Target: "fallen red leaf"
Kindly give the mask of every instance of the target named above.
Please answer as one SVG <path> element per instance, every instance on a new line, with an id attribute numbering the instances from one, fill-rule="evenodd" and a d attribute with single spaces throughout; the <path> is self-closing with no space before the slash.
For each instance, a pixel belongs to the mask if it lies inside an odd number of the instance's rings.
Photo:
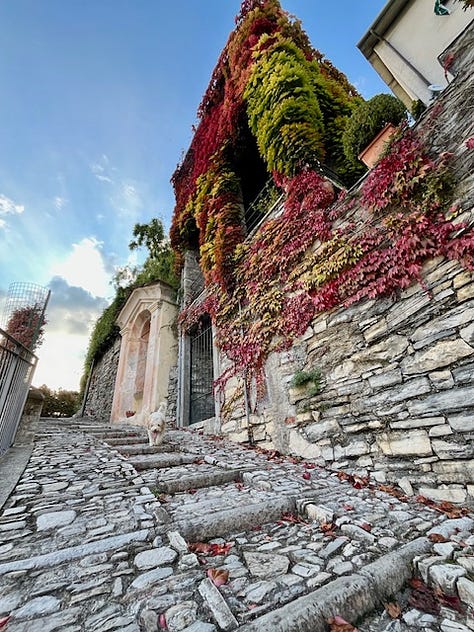
<path id="1" fill-rule="evenodd" d="M 324 533 L 334 530 L 335 526 L 336 525 L 332 522 L 328 523 L 322 523 L 320 524 L 320 528 Z"/>
<path id="2" fill-rule="evenodd" d="M 211 549 L 211 555 L 215 556 L 222 555 L 227 555 L 227 554 L 235 543 L 231 542 L 230 543 L 220 544 L 214 543 L 210 545 Z"/>
<path id="3" fill-rule="evenodd" d="M 207 570 L 207 574 L 216 587 L 219 587 L 227 583 L 229 576 L 229 570 L 211 568 Z"/>
<path id="4" fill-rule="evenodd" d="M 209 543 L 197 542 L 196 543 L 192 543 L 188 544 L 188 549 L 192 552 L 206 554 L 210 553 L 211 549 L 211 545 Z"/>
<path id="5" fill-rule="evenodd" d="M 286 512 L 282 514 L 281 519 L 277 522 L 280 524 L 285 523 L 283 522 L 288 522 L 296 524 L 306 524 L 308 523 L 298 516 L 290 512 Z"/>
<path id="6" fill-rule="evenodd" d="M 361 477 L 354 475 L 352 478 L 352 483 L 353 487 L 357 489 L 361 489 L 369 484 L 369 477 Z"/>
<path id="7" fill-rule="evenodd" d="M 440 606 L 439 602 L 431 588 L 429 588 L 421 579 L 415 578 L 409 581 L 413 589 L 407 602 L 413 607 L 428 613 L 437 615 L 440 611 Z"/>
<path id="8" fill-rule="evenodd" d="M 391 602 L 389 602 L 385 604 L 385 609 L 386 611 L 392 619 L 396 619 L 400 618 L 402 611 L 401 606 L 397 603 Z"/>
<path id="9" fill-rule="evenodd" d="M 232 542 L 223 544 L 213 543 L 209 543 L 197 542 L 188 544 L 189 551 L 206 556 L 213 556 L 226 555 L 232 547 L 234 543 Z"/>
<path id="10" fill-rule="evenodd" d="M 356 628 L 351 624 L 341 617 L 337 615 L 335 617 L 328 620 L 328 623 L 330 627 L 330 632 L 358 632 Z"/>
<path id="11" fill-rule="evenodd" d="M 434 543 L 445 543 L 449 541 L 450 540 L 441 534 L 435 533 L 431 533 L 428 537 L 429 540 Z"/>
<path id="12" fill-rule="evenodd" d="M 465 609 L 463 605 L 458 596 L 452 596 L 444 594 L 439 588 L 434 589 L 434 593 L 440 604 L 441 605 L 446 606 L 462 614 L 464 613 Z"/>

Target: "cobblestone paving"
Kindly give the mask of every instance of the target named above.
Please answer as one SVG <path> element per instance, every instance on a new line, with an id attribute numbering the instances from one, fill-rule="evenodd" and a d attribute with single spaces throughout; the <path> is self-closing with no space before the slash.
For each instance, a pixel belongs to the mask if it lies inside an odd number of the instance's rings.
<path id="1" fill-rule="evenodd" d="M 189 431 L 169 431 L 162 447 L 149 449 L 143 429 L 110 426 L 76 419 L 70 421 L 41 420 L 30 462 L 0 514 L 0 629 L 3 617 L 11 617 L 5 627 L 9 632 L 88 631 L 152 631 L 166 628 L 173 632 L 209 632 L 221 630 L 329 630 L 326 619 L 337 613 L 356 624 L 360 632 L 403 632 L 416 629 L 430 632 L 465 632 L 474 629 L 474 543 L 472 515 L 452 519 L 417 502 L 405 502 L 363 481 L 341 481 L 335 473 L 310 463 L 259 452 Z M 420 592 L 412 593 L 403 585 L 415 572 L 423 581 Z M 390 599 L 401 608 L 394 619 L 382 607 Z M 353 592 L 363 606 L 354 607 Z M 433 543 L 427 536 L 436 533 Z M 419 609 L 425 604 L 430 612 Z"/>

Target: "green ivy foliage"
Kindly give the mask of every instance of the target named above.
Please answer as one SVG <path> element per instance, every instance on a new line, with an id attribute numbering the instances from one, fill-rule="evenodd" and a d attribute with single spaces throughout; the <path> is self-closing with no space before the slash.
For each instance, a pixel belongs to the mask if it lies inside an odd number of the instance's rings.
<path id="1" fill-rule="evenodd" d="M 268 165 L 268 169 L 286 175 L 293 175 L 306 164 L 313 164 L 324 156 L 324 145 L 323 141 L 324 127 L 322 113 L 314 91 L 309 65 L 302 52 L 293 42 L 279 34 L 272 36 L 261 36 L 258 49 L 254 54 L 254 64 L 244 94 L 250 128 L 256 137 L 259 150 Z"/>
<path id="2" fill-rule="evenodd" d="M 400 100 L 393 96 L 388 94 L 380 94 L 373 97 L 368 102 L 361 102 L 353 112 L 346 125 L 342 135 L 342 144 L 346 158 L 355 165 L 360 165 L 358 157 L 361 152 L 382 129 L 390 122 L 394 125 L 398 125 L 407 118 L 407 111 L 404 105 Z"/>

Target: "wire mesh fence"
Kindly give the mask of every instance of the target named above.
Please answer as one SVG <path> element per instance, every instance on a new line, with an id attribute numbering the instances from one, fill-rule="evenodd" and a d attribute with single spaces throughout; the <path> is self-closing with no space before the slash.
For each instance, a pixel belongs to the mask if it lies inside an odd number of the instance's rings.
<path id="1" fill-rule="evenodd" d="M 49 289 L 33 283 L 18 282 L 10 284 L 0 325 L 9 335 L 29 349 L 34 350 L 40 339 L 45 321 L 45 312 L 50 294 Z"/>

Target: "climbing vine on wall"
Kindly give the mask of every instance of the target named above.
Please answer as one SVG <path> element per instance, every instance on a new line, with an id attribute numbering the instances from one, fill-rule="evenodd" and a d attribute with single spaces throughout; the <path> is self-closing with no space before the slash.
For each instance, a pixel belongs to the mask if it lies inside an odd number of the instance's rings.
<path id="1" fill-rule="evenodd" d="M 237 19 L 237 26 L 221 56 L 199 110 L 200 121 L 186 157 L 172 178 L 177 197 L 172 229 L 173 245 L 178 252 L 198 247 L 208 292 L 204 302 L 184 309 L 180 319 L 183 330 L 190 328 L 203 313 L 209 313 L 217 329 L 216 343 L 230 362 L 216 384 L 222 388 L 233 374 L 263 385 L 265 362 L 272 351 L 288 349 L 294 339 L 303 334 L 317 313 L 397 291 L 417 281 L 422 283 L 421 272 L 424 261 L 439 255 L 461 260 L 464 265 L 474 270 L 474 236 L 456 220 L 456 209 L 450 207 L 452 183 L 448 154 L 430 157 L 416 133 L 404 129 L 388 153 L 371 172 L 357 194 L 335 197 L 334 187 L 317 172 L 320 159 L 345 168 L 341 140 L 344 123 L 360 99 L 342 74 L 311 47 L 298 22 L 287 17 L 276 0 L 246 0 Z M 244 210 L 238 164 L 234 159 L 242 138 L 242 116 L 246 120 L 265 165 L 285 197 L 281 214 L 265 222 L 250 239 L 245 240 Z"/>
<path id="2" fill-rule="evenodd" d="M 225 292 L 216 284 L 211 285 L 204 303 L 182 312 L 181 324 L 186 329 L 204 312 L 209 312 L 217 326 L 217 345 L 232 362 L 216 385 L 223 387 L 231 375 L 240 374 L 262 385 L 265 361 L 272 351 L 288 348 L 294 339 L 304 333 L 317 313 L 353 303 L 362 299 L 391 294 L 417 281 L 423 284 L 421 269 L 426 260 L 440 255 L 459 260 L 469 269 L 474 269 L 474 234 L 456 220 L 456 209 L 450 206 L 452 183 L 449 167 L 451 156 L 445 152 L 435 159 L 429 157 L 415 132 L 408 130 L 394 144 L 391 151 L 370 173 L 357 195 L 334 200 L 332 186 L 314 171 L 307 170 L 292 178 L 282 178 L 281 183 L 287 194 L 282 215 L 263 224 L 253 238 L 237 248 L 235 259 L 236 288 L 231 294 Z M 356 209 L 359 222 L 352 221 Z"/>
<path id="3" fill-rule="evenodd" d="M 248 126 L 255 139 L 261 159 L 269 174 L 295 175 L 322 160 L 337 168 L 341 179 L 350 179 L 362 173 L 344 160 L 340 138 L 345 122 L 360 99 L 346 77 L 318 52 L 312 48 L 299 22 L 284 12 L 277 0 L 251 0 L 243 3 L 236 21 L 237 27 L 231 34 L 214 70 L 210 83 L 198 111 L 199 123 L 186 156 L 172 178 L 175 191 L 176 204 L 171 231 L 171 240 L 180 262 L 186 248 L 201 249 L 201 265 L 207 280 L 232 287 L 228 264 L 245 235 L 238 157 L 248 140 L 243 130 Z M 224 199 L 224 204 L 218 203 L 214 194 L 215 180 L 219 180 L 219 197 Z"/>

